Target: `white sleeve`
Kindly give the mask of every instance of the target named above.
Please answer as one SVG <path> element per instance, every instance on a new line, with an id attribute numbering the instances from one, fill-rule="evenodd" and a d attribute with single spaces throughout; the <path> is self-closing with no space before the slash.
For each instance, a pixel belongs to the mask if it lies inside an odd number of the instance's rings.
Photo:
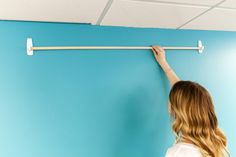
<path id="1" fill-rule="evenodd" d="M 198 151 L 200 150 L 196 148 L 191 145 L 192 146 L 188 145 L 185 144 L 184 146 L 178 145 L 176 145 L 168 149 L 166 153 L 165 157 L 202 157 L 202 155 L 200 151 Z"/>
<path id="2" fill-rule="evenodd" d="M 176 155 L 180 148 L 181 147 L 175 147 L 177 146 L 173 147 L 172 147 L 168 149 L 165 155 L 165 157 L 178 157 Z"/>
<path id="3" fill-rule="evenodd" d="M 168 149 L 165 155 L 165 157 L 174 157 L 172 153 L 170 153 L 170 149 Z"/>

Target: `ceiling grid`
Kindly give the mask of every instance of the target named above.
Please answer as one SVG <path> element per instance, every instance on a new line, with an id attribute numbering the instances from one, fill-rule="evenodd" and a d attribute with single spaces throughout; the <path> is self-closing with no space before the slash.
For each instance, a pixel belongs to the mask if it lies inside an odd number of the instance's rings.
<path id="1" fill-rule="evenodd" d="M 0 20 L 10 20 L 29 21 L 52 22 L 81 23 L 89 23 L 95 25 L 121 26 L 128 27 L 151 28 L 187 29 L 208 30 L 215 30 L 236 31 L 236 0 L 160 0 L 86 0 L 59 0 L 61 1 L 53 0 L 30 0 L 32 1 L 24 0 L 1 0 L 0 3 L 1 8 L 0 11 Z"/>

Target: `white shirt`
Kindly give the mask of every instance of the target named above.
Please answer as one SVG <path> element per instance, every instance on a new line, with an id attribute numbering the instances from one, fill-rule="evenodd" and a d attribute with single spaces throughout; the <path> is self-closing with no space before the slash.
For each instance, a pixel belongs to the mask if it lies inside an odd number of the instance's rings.
<path id="1" fill-rule="evenodd" d="M 176 144 L 175 144 L 167 150 L 165 157 L 203 157 L 199 149 L 195 145 L 188 143 L 180 142 Z"/>

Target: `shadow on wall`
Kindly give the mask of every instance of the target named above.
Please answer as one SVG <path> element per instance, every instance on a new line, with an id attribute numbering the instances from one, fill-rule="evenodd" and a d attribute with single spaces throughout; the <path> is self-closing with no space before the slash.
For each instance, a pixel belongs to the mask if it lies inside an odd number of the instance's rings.
<path id="1" fill-rule="evenodd" d="M 167 98 L 168 92 L 164 90 L 156 89 L 160 92 L 156 92 L 152 95 L 148 88 L 140 86 L 131 91 L 125 92 L 125 96 L 121 99 L 117 101 L 117 105 L 120 105 L 120 112 L 122 118 L 119 131 L 117 131 L 116 140 L 112 143 L 114 144 L 112 153 L 111 157 L 132 157 L 130 156 L 141 157 L 146 156 L 150 157 L 161 156 L 165 156 L 166 150 L 170 145 L 169 140 L 171 132 L 170 127 L 170 120 L 167 109 Z M 163 83 L 164 79 L 163 79 L 160 84 L 162 86 L 161 89 L 168 89 L 167 83 Z"/>

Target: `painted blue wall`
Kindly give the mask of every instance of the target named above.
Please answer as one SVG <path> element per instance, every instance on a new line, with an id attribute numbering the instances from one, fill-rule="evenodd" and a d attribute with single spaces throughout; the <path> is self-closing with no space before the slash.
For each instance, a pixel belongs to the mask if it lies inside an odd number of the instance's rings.
<path id="1" fill-rule="evenodd" d="M 171 131 L 171 122 L 167 110 L 167 100 L 170 87 L 166 77 L 155 60 L 151 51 L 147 50 L 106 50 L 60 51 L 36 52 L 34 56 L 27 56 L 25 46 L 27 37 L 32 37 L 36 46 L 56 45 L 138 45 L 142 46 L 158 44 L 163 45 L 172 45 L 195 46 L 196 40 L 201 39 L 206 48 L 204 54 L 200 55 L 193 51 L 176 51 L 167 52 L 168 61 L 182 79 L 197 81 L 206 87 L 211 93 L 214 100 L 216 110 L 220 125 L 227 135 L 231 156 L 236 156 L 236 106 L 235 102 L 236 94 L 236 32 L 199 31 L 138 28 L 106 27 L 74 24 L 20 22 L 0 21 L 0 150 L 0 156 L 5 157 L 116 157 L 163 157 L 167 148 L 171 146 L 174 141 L 174 137 Z"/>

